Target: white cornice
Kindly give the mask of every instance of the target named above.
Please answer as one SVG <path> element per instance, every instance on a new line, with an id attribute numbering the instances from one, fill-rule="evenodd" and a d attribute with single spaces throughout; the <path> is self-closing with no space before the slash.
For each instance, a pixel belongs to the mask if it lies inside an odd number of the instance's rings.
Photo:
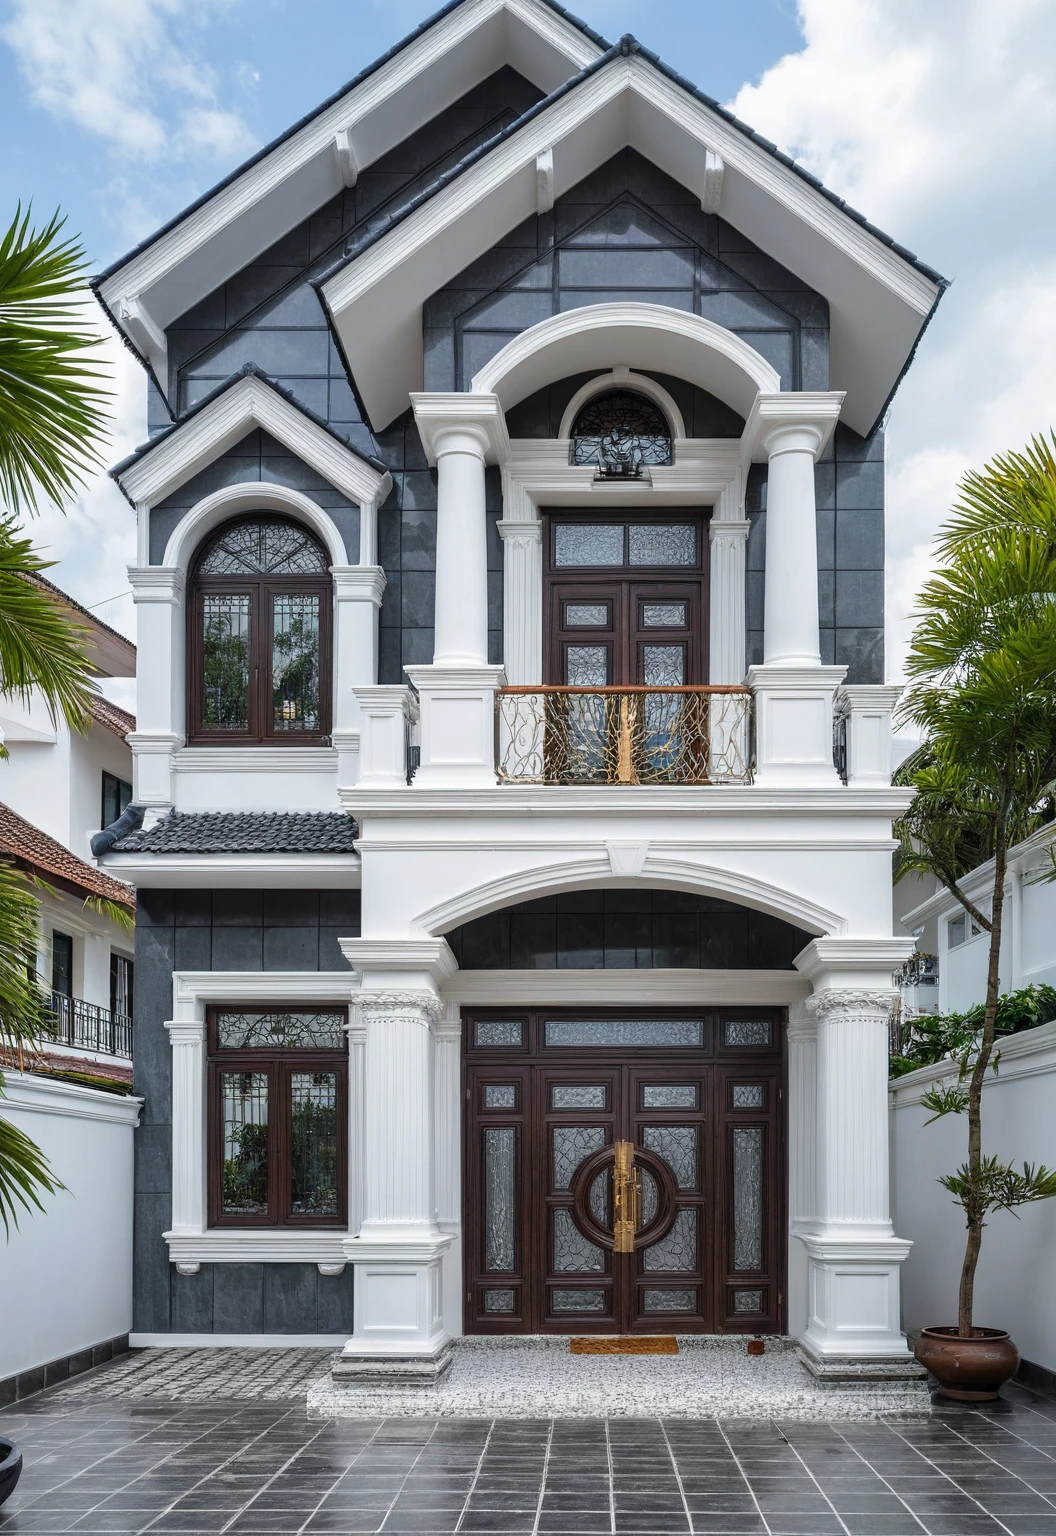
<path id="1" fill-rule="evenodd" d="M 356 380 L 374 425 L 381 428 L 397 415 L 422 379 L 421 305 L 430 296 L 537 209 L 536 157 L 552 149 L 556 197 L 562 195 L 628 144 L 699 196 L 702 160 L 710 149 L 723 160 L 721 212 L 735 227 L 829 300 L 832 335 L 830 378 L 848 394 L 846 419 L 857 431 L 868 431 L 894 385 L 939 294 L 939 285 L 806 181 L 641 56 L 613 58 L 447 184 L 327 281 L 321 291 L 349 356 L 355 359 Z M 638 359 L 625 353 L 614 359 L 634 365 Z M 486 388 L 484 369 L 475 388 Z"/>
<path id="2" fill-rule="evenodd" d="M 161 888 L 188 889 L 205 885 L 218 889 L 254 888 L 258 889 L 309 888 L 334 889 L 359 888 L 361 861 L 356 854 L 255 855 L 247 854 L 182 854 L 112 853 L 103 858 L 101 865 L 106 872 L 130 883 L 137 889 Z"/>
<path id="3" fill-rule="evenodd" d="M 622 970 L 584 970 L 524 971 L 514 970 L 460 971 L 442 986 L 442 996 L 464 1006 L 503 1006 L 514 996 L 519 1005 L 654 1007 L 730 1005 L 735 1006 L 784 1006 L 802 1000 L 809 994 L 809 984 L 794 971 L 669 969 Z"/>
<path id="4" fill-rule="evenodd" d="M 174 1020 L 167 1026 L 170 1030 L 203 1019 L 205 1005 L 238 1002 L 256 1002 L 293 1003 L 302 1002 L 349 1004 L 358 988 L 358 980 L 350 970 L 337 972 L 237 971 L 177 971 L 172 972 Z"/>
<path id="5" fill-rule="evenodd" d="M 3 1099 L 4 1107 L 31 1113 L 107 1122 L 134 1127 L 138 1125 L 143 1100 L 138 1097 L 117 1094 L 65 1082 L 56 1078 L 6 1069 L 4 1075 L 5 1083 Z"/>
<path id="6" fill-rule="evenodd" d="M 260 377 L 250 375 L 240 379 L 209 403 L 157 440 L 146 452 L 117 474 L 120 485 L 135 503 L 153 508 L 250 432 L 258 427 L 271 435 L 357 505 L 379 506 L 391 488 L 391 475 L 375 468 L 315 422 Z"/>
<path id="7" fill-rule="evenodd" d="M 353 162 L 358 174 L 507 62 L 548 93 L 600 55 L 600 46 L 539 0 L 468 0 L 441 17 L 355 86 L 216 191 L 143 250 L 130 256 L 100 287 L 101 298 L 141 351 L 150 338 L 133 333 L 121 316 L 122 305 L 148 306 L 152 327 L 160 330 L 338 193 Z M 346 150 L 344 164 L 334 150 L 339 133 Z"/>
<path id="8" fill-rule="evenodd" d="M 489 789 L 428 789 L 411 786 L 404 790 L 372 790 L 355 786 L 337 790 L 342 804 L 356 815 L 432 819 L 442 814 L 496 817 L 549 814 L 557 817 L 690 814 L 780 817 L 829 815 L 854 819 L 866 815 L 897 817 L 913 802 L 914 790 L 881 787 L 857 789 L 845 786 L 809 788 L 763 789 L 752 786 L 584 786 L 504 785 Z M 839 843 L 839 835 L 834 832 L 833 843 Z"/>

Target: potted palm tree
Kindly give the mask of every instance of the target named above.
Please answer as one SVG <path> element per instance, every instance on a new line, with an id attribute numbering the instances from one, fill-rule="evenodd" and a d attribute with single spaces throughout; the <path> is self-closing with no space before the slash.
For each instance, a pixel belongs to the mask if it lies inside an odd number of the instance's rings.
<path id="1" fill-rule="evenodd" d="M 61 714 L 73 728 L 86 729 L 94 683 L 81 632 L 35 578 L 51 564 L 37 557 L 20 527 L 20 517 L 33 515 L 42 503 L 63 504 L 98 461 L 93 445 L 104 421 L 105 393 L 89 356 L 101 339 L 77 321 L 77 307 L 83 303 L 84 252 L 77 241 L 64 238 L 59 217 L 36 229 L 20 209 L 0 240 L 0 508 L 0 597 L 0 694 L 26 700 L 32 692 L 43 696 L 55 717 Z M 31 887 L 9 864 L 0 862 L 0 1065 L 21 1065 L 37 1040 L 49 1033 L 51 1020 L 40 989 L 27 971 L 27 957 L 37 949 L 38 909 Z M 61 1188 L 39 1148 L 16 1126 L 0 1115 L 0 1217 L 8 1237 L 20 1214 L 44 1207 L 42 1197 Z M 11 1494 L 21 1471 L 22 1457 L 14 1443 L 0 1437 L 0 1504 Z"/>
<path id="2" fill-rule="evenodd" d="M 987 1216 L 1056 1195 L 1056 1174 L 1042 1166 L 1015 1166 L 983 1151 L 982 1092 L 988 1071 L 995 1070 L 1005 886 L 1009 848 L 1052 818 L 1056 750 L 1056 434 L 1051 441 L 1036 438 L 1025 451 L 1002 456 L 961 482 L 959 500 L 936 545 L 941 567 L 923 588 L 907 664 L 910 685 L 901 705 L 901 721 L 921 732 L 925 743 L 903 766 L 898 780 L 917 789 L 915 801 L 898 825 L 901 875 L 912 870 L 936 875 L 990 940 L 983 1014 L 961 1045 L 958 1083 L 932 1089 L 924 1101 L 934 1117 L 964 1115 L 967 1121 L 967 1160 L 941 1181 L 964 1211 L 967 1236 L 959 1288 L 957 1324 L 924 1328 L 916 1352 L 947 1396 L 972 1400 L 992 1398 L 1017 1367 L 1018 1355 L 1005 1330 L 975 1325 L 973 1288 Z M 988 862 L 989 899 L 975 902 L 963 890 L 963 875 Z"/>

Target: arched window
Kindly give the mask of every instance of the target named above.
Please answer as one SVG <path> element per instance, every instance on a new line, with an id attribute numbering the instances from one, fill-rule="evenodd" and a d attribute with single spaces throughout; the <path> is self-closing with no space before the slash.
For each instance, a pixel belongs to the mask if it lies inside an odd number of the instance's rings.
<path id="1" fill-rule="evenodd" d="M 570 462 L 575 465 L 597 465 L 600 476 L 607 478 L 639 478 L 646 465 L 666 465 L 672 463 L 672 444 L 670 427 L 661 409 L 645 395 L 629 390 L 618 389 L 604 392 L 587 402 L 576 419 L 572 432 Z"/>
<path id="2" fill-rule="evenodd" d="M 330 730 L 331 583 L 329 555 L 316 537 L 302 526 L 279 516 L 258 514 L 223 525 L 201 548 L 193 570 L 188 656 L 189 740 L 200 742 L 257 742 L 300 744 L 320 741 Z"/>

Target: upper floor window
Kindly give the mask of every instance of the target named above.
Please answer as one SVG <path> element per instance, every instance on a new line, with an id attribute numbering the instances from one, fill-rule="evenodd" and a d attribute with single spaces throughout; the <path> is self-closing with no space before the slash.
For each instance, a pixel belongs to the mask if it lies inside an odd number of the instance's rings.
<path id="1" fill-rule="evenodd" d="M 301 744 L 321 740 L 329 731 L 331 581 L 327 551 L 312 533 L 282 517 L 260 514 L 225 525 L 201 549 L 194 572 L 190 611 L 189 739 L 201 742 L 235 741 Z"/>
<path id="2" fill-rule="evenodd" d="M 610 390 L 596 396 L 583 407 L 573 424 L 570 462 L 574 465 L 597 465 L 600 477 L 608 478 L 640 478 L 644 466 L 672 464 L 672 443 L 670 427 L 661 409 L 646 396 L 630 390 Z"/>
<path id="3" fill-rule="evenodd" d="M 102 774 L 101 821 L 100 825 L 104 828 L 109 827 L 123 812 L 131 801 L 133 792 L 132 784 L 104 770 Z"/>

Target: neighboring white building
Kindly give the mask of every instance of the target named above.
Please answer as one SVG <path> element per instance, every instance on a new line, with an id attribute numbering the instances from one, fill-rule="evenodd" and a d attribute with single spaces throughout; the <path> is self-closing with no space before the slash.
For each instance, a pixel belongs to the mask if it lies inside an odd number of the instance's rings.
<path id="1" fill-rule="evenodd" d="M 975 924 L 958 901 L 937 879 L 910 877 L 895 887 L 896 908 L 902 928 L 915 939 L 919 954 L 935 958 L 925 968 L 908 961 L 903 997 L 907 1012 L 962 1011 L 984 1001 L 990 936 Z M 1040 878 L 1052 869 L 1053 827 L 1045 826 L 1009 850 L 1000 959 L 1000 988 L 1003 993 L 1038 984 L 1056 985 L 1056 883 Z M 962 878 L 961 885 L 969 899 L 987 914 L 993 889 L 993 861 L 989 861 Z M 932 978 L 926 987 L 913 984 L 922 969 Z"/>
<path id="2" fill-rule="evenodd" d="M 906 1371 L 898 1279 L 909 1245 L 893 1229 L 889 1204 L 887 1040 L 894 972 L 914 949 L 891 923 L 892 824 L 910 797 L 892 786 L 883 622 L 885 412 L 945 286 L 942 279 L 634 42 L 611 45 L 544 0 L 460 0 L 96 281 L 97 297 L 149 369 L 150 441 L 113 471 L 136 514 L 140 675 L 133 809 L 95 842 L 105 868 L 138 888 L 136 1085 L 148 1104 L 138 1144 L 134 1342 L 342 1340 L 339 1376 L 436 1380 L 459 1333 L 789 1332 L 819 1374 Z"/>
<path id="3" fill-rule="evenodd" d="M 0 853 L 35 879 L 41 914 L 37 974 L 58 1018 L 56 1038 L 47 1045 L 39 1065 L 131 1081 L 134 934 L 99 907 L 110 901 L 133 917 L 135 895 L 128 885 L 97 869 L 90 850 L 91 837 L 123 810 L 132 794 L 132 753 L 126 737 L 135 730 L 135 718 L 101 696 L 92 703 L 92 721 L 87 732 L 72 731 L 61 717 L 55 721 L 39 693 L 26 703 L 14 698 L 0 699 L 0 729 L 9 756 L 0 762 Z M 86 645 L 98 676 L 135 677 L 136 647 L 41 577 L 38 582 L 87 634 Z"/>

